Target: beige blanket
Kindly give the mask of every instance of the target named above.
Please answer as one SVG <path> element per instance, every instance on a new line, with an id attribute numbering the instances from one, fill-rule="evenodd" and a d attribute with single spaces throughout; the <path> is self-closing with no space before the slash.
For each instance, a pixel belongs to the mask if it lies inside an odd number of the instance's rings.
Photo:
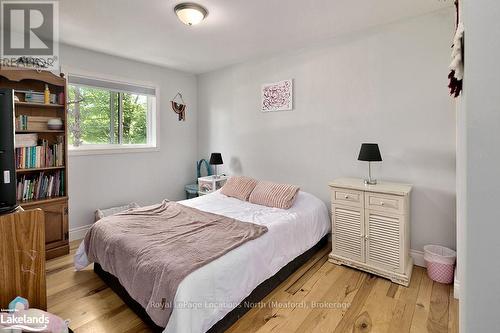
<path id="1" fill-rule="evenodd" d="M 158 205 L 133 209 L 123 213 L 105 218 L 95 223 L 85 237 L 85 247 L 89 261 L 99 263 L 103 269 L 118 278 L 121 284 L 134 299 L 144 307 L 151 318 L 158 325 L 165 328 L 173 309 L 175 294 L 180 283 L 187 275 L 248 241 L 255 239 L 267 232 L 267 227 L 244 222 L 223 216 L 205 212 L 173 202 L 165 201 Z"/>

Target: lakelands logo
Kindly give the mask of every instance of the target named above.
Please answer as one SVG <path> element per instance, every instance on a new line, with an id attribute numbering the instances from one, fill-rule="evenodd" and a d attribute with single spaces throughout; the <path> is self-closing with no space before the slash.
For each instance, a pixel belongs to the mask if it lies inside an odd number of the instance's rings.
<path id="1" fill-rule="evenodd" d="M 58 53 L 59 49 L 58 42 L 58 1 L 11 1 L 1 0 L 1 66 L 24 67 L 54 70 L 58 69 Z"/>
<path id="2" fill-rule="evenodd" d="M 20 330 L 24 332 L 42 332 L 47 330 L 50 321 L 48 316 L 42 314 L 38 316 L 29 316 L 25 314 L 22 315 L 16 314 L 17 310 L 13 313 L 0 313 L 0 324 L 4 330 Z"/>

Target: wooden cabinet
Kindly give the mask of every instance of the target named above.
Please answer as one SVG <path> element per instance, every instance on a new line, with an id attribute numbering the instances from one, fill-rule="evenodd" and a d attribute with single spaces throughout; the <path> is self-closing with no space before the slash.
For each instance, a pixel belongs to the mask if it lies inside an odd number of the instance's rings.
<path id="1" fill-rule="evenodd" d="M 45 223 L 46 259 L 50 259 L 64 255 L 69 253 L 68 217 L 68 204 L 67 199 L 63 199 L 55 198 L 57 199 L 48 200 L 44 203 L 37 203 L 32 205 L 43 210 Z M 29 209 L 32 204 L 22 204 L 23 209 Z"/>
<path id="2" fill-rule="evenodd" d="M 28 211 L 22 211 L 10 214 L 0 216 L 0 308 L 4 309 L 8 307 L 9 302 L 13 300 L 16 296 L 21 296 L 28 299 L 31 308 L 37 308 L 45 310 L 47 306 L 46 293 L 45 264 L 45 247 L 44 214 L 40 209 Z"/>
<path id="3" fill-rule="evenodd" d="M 334 181 L 329 184 L 332 190 L 332 252 L 329 256 L 330 261 L 339 264 L 343 264 L 363 270 L 388 278 L 396 283 L 408 286 L 413 266 L 413 261 L 409 254 L 410 234 L 410 199 L 411 185 L 382 182 L 375 185 L 365 185 L 363 179 L 343 178 Z"/>

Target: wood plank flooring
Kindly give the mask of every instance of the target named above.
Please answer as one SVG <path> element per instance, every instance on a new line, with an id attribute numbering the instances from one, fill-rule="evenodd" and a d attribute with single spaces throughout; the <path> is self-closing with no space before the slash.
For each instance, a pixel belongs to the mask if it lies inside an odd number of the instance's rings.
<path id="1" fill-rule="evenodd" d="M 330 249 L 325 247 L 230 328 L 227 332 L 333 332 L 337 333 L 354 332 L 366 333 L 373 332 L 415 333 L 419 332 L 454 333 L 458 332 L 458 302 L 453 297 L 453 288 L 449 285 L 444 285 L 431 281 L 422 267 L 415 267 L 409 288 L 405 288 L 389 281 L 363 272 L 329 263 L 327 257 Z M 76 241 L 71 243 L 71 254 L 47 262 L 47 278 L 48 310 L 66 319 L 71 319 L 70 327 L 77 333 L 88 332 L 96 333 L 149 332 L 148 326 L 129 309 L 114 292 L 110 290 L 94 272 L 91 267 L 81 272 L 75 272 L 73 266 L 73 255 L 80 242 Z"/>

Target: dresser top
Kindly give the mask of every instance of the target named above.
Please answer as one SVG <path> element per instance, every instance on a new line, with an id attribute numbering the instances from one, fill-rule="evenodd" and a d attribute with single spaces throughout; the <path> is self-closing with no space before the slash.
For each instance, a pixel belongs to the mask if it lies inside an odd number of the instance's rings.
<path id="1" fill-rule="evenodd" d="M 339 178 L 329 183 L 329 187 L 337 187 L 372 192 L 383 193 L 399 195 L 403 196 L 407 195 L 411 192 L 412 186 L 408 184 L 380 181 L 375 185 L 366 185 L 363 179 L 355 178 Z"/>

